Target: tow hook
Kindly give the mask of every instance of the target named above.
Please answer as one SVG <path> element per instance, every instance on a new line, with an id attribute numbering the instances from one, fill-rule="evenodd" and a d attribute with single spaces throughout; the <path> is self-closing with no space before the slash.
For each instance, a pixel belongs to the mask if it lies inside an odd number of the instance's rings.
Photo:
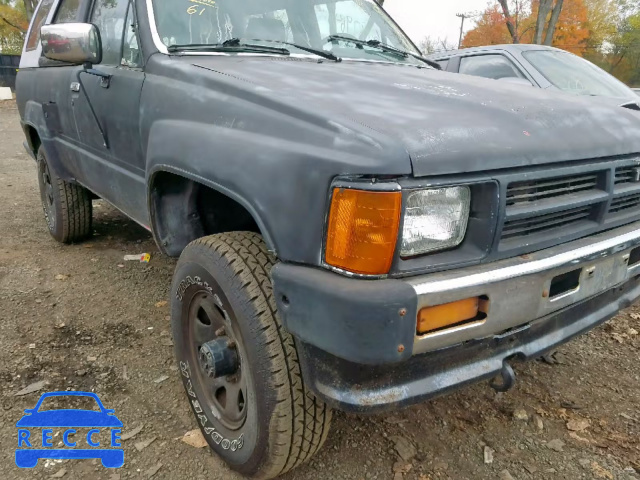
<path id="1" fill-rule="evenodd" d="M 505 361 L 503 364 L 502 369 L 499 376 L 501 377 L 501 383 L 496 382 L 497 377 L 490 381 L 490 387 L 497 392 L 506 392 L 513 388 L 515 384 L 516 380 L 516 376 L 513 369 L 509 363 Z"/>

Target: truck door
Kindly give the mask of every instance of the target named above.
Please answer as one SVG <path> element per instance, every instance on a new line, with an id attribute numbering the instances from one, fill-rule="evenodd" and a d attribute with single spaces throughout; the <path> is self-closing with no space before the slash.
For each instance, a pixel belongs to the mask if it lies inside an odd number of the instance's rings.
<path id="1" fill-rule="evenodd" d="M 82 178 L 86 186 L 143 225 L 149 225 L 146 199 L 145 170 L 139 126 L 140 116 L 140 98 L 145 77 L 137 32 L 137 22 L 133 3 L 128 0 L 95 0 L 89 21 L 100 29 L 103 47 L 103 58 L 101 64 L 94 66 L 104 77 L 81 73 L 80 78 L 71 84 L 73 111 L 79 139 L 82 144 Z"/>

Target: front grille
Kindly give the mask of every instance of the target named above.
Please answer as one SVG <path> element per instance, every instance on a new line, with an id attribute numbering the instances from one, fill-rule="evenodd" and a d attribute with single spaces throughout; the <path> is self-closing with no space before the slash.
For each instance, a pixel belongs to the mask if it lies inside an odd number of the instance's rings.
<path id="1" fill-rule="evenodd" d="M 638 170 L 640 163 L 639 158 L 631 160 L 611 160 L 574 167 L 553 169 L 549 171 L 531 171 L 524 174 L 514 174 L 499 180 L 507 184 L 504 194 L 505 215 L 503 220 L 498 251 L 505 252 L 541 249 L 629 223 L 640 219 L 640 186 Z"/>
<path id="2" fill-rule="evenodd" d="M 596 189 L 598 184 L 598 176 L 594 174 L 576 176 L 518 182 L 513 183 L 508 186 L 506 197 L 507 197 L 507 206 L 530 203 L 578 193 L 591 191 Z"/>
<path id="3" fill-rule="evenodd" d="M 543 232 L 548 232 L 560 228 L 566 228 L 566 227 L 588 219 L 591 214 L 592 207 L 584 207 L 538 216 L 537 217 L 505 222 L 503 229 L 502 236 L 502 240 L 518 237 L 533 235 Z"/>
<path id="4" fill-rule="evenodd" d="M 637 182 L 638 174 L 638 166 L 626 166 L 622 167 L 618 167 L 615 172 L 615 184 L 618 185 Z"/>
<path id="5" fill-rule="evenodd" d="M 610 206 L 608 213 L 611 214 L 615 214 L 627 210 L 634 209 L 638 209 L 640 206 L 640 194 L 636 194 L 619 198 L 613 200 Z"/>

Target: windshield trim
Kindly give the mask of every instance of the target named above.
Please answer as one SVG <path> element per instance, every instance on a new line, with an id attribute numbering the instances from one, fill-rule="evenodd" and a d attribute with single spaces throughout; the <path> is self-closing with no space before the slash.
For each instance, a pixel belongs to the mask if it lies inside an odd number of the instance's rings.
<path id="1" fill-rule="evenodd" d="M 157 26 L 153 4 L 153 0 L 147 0 L 147 7 L 149 20 L 150 24 L 150 28 L 153 40 L 154 43 L 159 52 L 164 54 L 169 55 L 168 47 L 162 42 Z"/>
<path id="2" fill-rule="evenodd" d="M 166 55 L 176 55 L 178 54 L 169 52 L 168 48 L 161 39 L 156 22 L 153 0 L 146 0 L 146 4 L 148 13 L 149 25 L 153 42 L 159 52 Z M 197 52 L 193 53 L 189 52 L 183 52 L 178 55 L 216 55 L 229 56 L 233 55 L 252 56 L 263 56 L 276 57 L 282 55 L 255 53 L 233 53 L 233 54 L 222 52 Z M 421 55 L 422 53 L 415 43 L 397 23 L 393 17 L 381 6 L 378 6 L 383 10 L 386 15 L 410 43 L 416 51 Z M 358 59 L 347 57 L 342 57 L 343 60 L 363 62 L 393 64 L 415 66 L 412 64 L 402 62 L 384 61 L 364 59 Z M 317 59 L 317 56 L 304 54 L 292 54 L 289 56 L 299 58 L 308 58 Z M 422 65 L 414 65 L 417 67 L 422 68 Z"/>
<path id="3" fill-rule="evenodd" d="M 293 53 L 286 55 L 267 53 L 237 52 L 208 52 L 182 51 L 180 52 L 168 52 L 167 55 L 172 56 L 221 56 L 232 57 L 236 56 L 251 57 L 262 57 L 293 58 L 313 60 L 317 62 L 318 56 L 310 54 Z M 396 65 L 406 67 L 412 67 L 422 69 L 427 69 L 436 70 L 427 64 L 418 64 L 386 60 L 365 59 L 361 58 L 340 57 L 343 62 L 349 61 L 356 63 L 370 63 L 392 65 Z"/>

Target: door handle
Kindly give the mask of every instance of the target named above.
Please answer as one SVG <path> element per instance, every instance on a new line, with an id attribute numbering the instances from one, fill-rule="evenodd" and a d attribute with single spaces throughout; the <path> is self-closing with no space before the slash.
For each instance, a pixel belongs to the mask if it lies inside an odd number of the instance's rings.
<path id="1" fill-rule="evenodd" d="M 72 82 L 70 86 L 70 90 L 73 92 L 80 92 L 80 83 L 78 82 Z"/>

